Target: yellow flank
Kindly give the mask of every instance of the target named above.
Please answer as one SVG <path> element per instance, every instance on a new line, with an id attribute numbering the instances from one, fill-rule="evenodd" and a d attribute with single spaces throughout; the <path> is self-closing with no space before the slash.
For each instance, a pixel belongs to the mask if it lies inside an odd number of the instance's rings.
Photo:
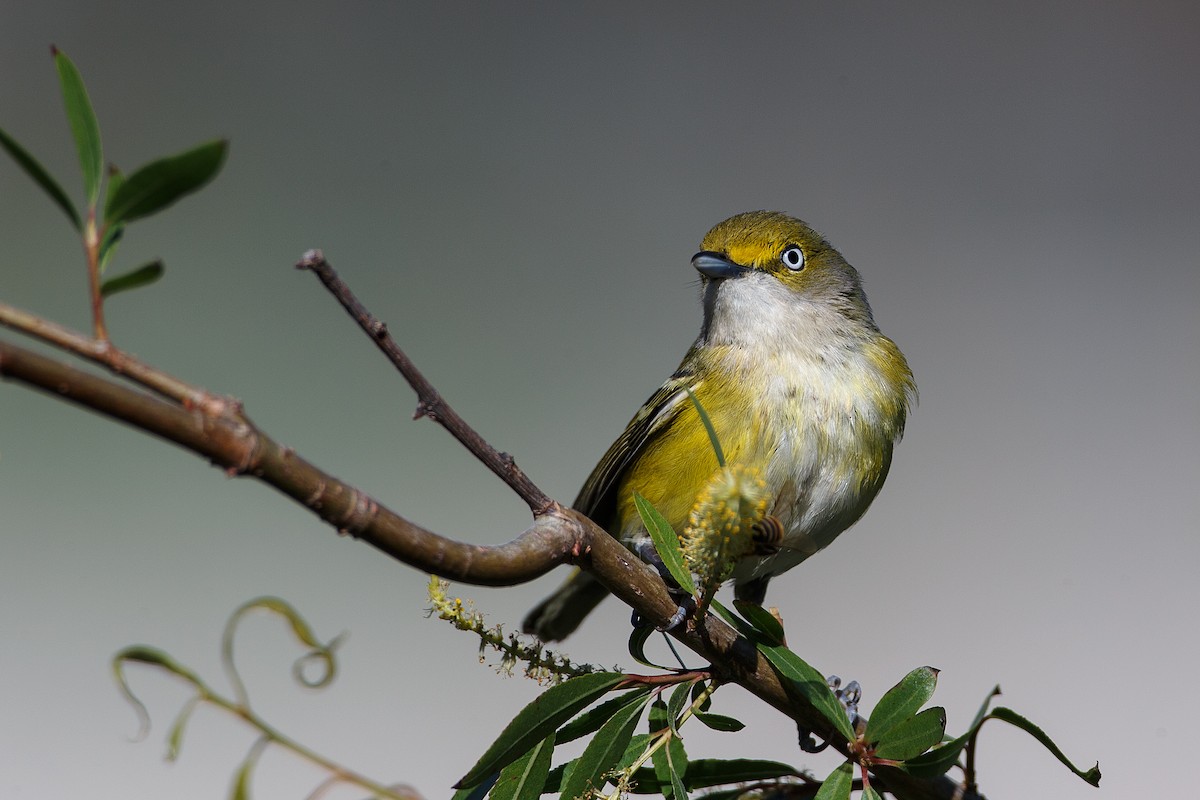
<path id="1" fill-rule="evenodd" d="M 686 396 L 680 401 L 681 410 L 670 426 L 653 438 L 629 467 L 617 490 L 618 506 L 616 533 L 640 527 L 640 519 L 633 503 L 633 492 L 639 492 L 664 516 L 676 531 L 682 530 L 697 496 L 719 465 L 711 443 L 694 404 Z M 705 381 L 693 391 L 712 422 L 728 464 L 748 462 L 752 443 L 767 449 L 772 445 L 763 441 L 764 431 L 750 412 L 751 399 L 736 383 L 718 380 Z"/>

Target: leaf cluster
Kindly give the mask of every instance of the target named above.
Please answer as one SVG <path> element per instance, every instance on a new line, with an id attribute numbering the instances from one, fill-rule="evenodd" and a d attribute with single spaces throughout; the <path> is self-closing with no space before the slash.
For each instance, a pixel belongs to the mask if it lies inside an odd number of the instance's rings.
<path id="1" fill-rule="evenodd" d="M 90 266 L 98 276 L 104 272 L 129 223 L 154 215 L 201 188 L 214 178 L 224 163 L 228 144 L 223 140 L 213 140 L 177 154 L 152 161 L 126 175 L 113 165 L 107 172 L 107 187 L 99 124 L 80 73 L 64 52 L 51 48 L 68 122 L 75 145 L 84 186 L 85 203 L 82 215 L 63 187 L 29 151 L 4 129 L 0 128 L 0 146 L 64 213 L 74 228 L 83 238 Z M 100 298 L 154 283 L 164 274 L 164 266 L 160 260 L 155 260 L 95 284 Z"/>

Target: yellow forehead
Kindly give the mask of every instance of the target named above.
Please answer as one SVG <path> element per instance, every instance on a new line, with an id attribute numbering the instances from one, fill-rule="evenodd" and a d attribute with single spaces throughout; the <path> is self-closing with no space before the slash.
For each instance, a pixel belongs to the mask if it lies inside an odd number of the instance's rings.
<path id="1" fill-rule="evenodd" d="M 760 265 L 775 260 L 788 244 L 800 244 L 807 249 L 814 244 L 821 241 L 820 237 L 803 221 L 779 212 L 765 211 L 754 211 L 735 215 L 714 226 L 703 239 L 700 249 L 722 253 L 736 263 L 746 266 Z"/>

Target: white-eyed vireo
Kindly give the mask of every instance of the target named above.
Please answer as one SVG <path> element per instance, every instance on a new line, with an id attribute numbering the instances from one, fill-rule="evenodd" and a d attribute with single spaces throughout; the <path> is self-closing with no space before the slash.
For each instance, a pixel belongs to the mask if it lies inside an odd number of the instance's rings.
<path id="1" fill-rule="evenodd" d="M 769 514 L 777 532 L 776 546 L 745 554 L 732 570 L 736 598 L 762 603 L 768 581 L 822 549 L 863 514 L 883 484 L 916 387 L 903 353 L 875 324 L 858 272 L 819 234 L 802 221 L 777 212 L 758 211 L 740 214 L 719 223 L 705 236 L 692 264 L 701 274 L 704 316 L 700 334 L 675 373 L 650 397 L 591 473 L 573 506 L 634 550 L 648 538 L 632 498 L 635 490 L 651 502 L 679 532 L 683 530 L 698 494 L 705 488 L 718 465 L 713 445 L 686 390 L 690 389 L 709 416 L 727 463 L 752 469 L 762 480 Z M 608 592 L 589 573 L 576 571 L 565 584 L 528 614 L 523 628 L 549 642 L 567 637 Z"/>

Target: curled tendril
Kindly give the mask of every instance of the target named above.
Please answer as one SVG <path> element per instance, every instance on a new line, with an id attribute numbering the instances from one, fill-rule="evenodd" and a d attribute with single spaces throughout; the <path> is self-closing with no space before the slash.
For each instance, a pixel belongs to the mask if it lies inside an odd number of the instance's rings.
<path id="1" fill-rule="evenodd" d="M 336 659 L 335 650 L 345 638 L 344 632 L 335 637 L 327 645 L 323 645 L 313 649 L 296 660 L 293 665 L 293 676 L 296 681 L 305 687 L 314 689 L 326 687 L 336 676 Z M 319 664 L 321 671 L 316 679 L 307 677 L 306 671 L 310 664 Z"/>
<path id="2" fill-rule="evenodd" d="M 151 725 L 150 716 L 144 704 L 133 692 L 129 684 L 125 669 L 126 663 L 143 663 L 161 668 L 191 684 L 199 690 L 197 701 L 209 694 L 209 689 L 196 673 L 180 664 L 163 650 L 143 645 L 134 645 L 123 649 L 113 656 L 112 669 L 120 691 L 136 713 L 139 724 L 138 732 L 130 739 L 140 741 L 148 735 Z"/>
<path id="3" fill-rule="evenodd" d="M 305 619 L 288 602 L 276 597 L 264 596 L 246 602 L 231 614 L 223 632 L 221 653 L 222 663 L 238 703 L 244 707 L 249 708 L 248 693 L 234 662 L 233 645 L 235 632 L 243 617 L 249 612 L 261 609 L 277 614 L 287 620 L 296 638 L 311 649 L 293 664 L 292 675 L 297 682 L 308 688 L 320 688 L 330 684 L 336 675 L 335 650 L 343 638 L 341 634 L 326 644 L 318 639 Z M 309 679 L 305 674 L 306 667 L 313 662 L 322 663 L 323 670 L 317 679 Z"/>

